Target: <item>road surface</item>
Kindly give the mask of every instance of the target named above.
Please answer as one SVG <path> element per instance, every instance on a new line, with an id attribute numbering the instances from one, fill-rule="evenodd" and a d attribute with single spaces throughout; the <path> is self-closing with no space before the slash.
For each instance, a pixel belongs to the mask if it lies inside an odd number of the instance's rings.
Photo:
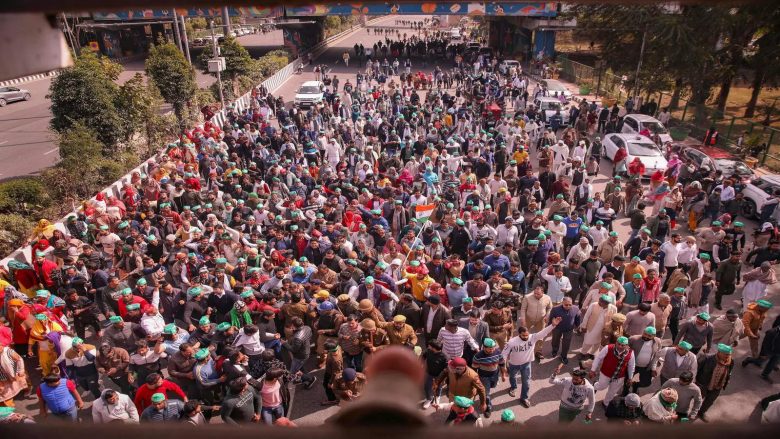
<path id="1" fill-rule="evenodd" d="M 49 129 L 49 122 L 51 117 L 50 100 L 46 99 L 51 81 L 51 77 L 18 85 L 21 88 L 29 90 L 32 96 L 31 100 L 12 103 L 0 109 L 0 181 L 20 176 L 33 175 L 56 163 L 59 159 L 55 133 Z M 271 50 L 280 48 L 283 43 L 281 29 L 264 34 L 260 33 L 239 37 L 239 41 L 245 46 L 253 57 L 259 57 Z M 124 69 L 117 81 L 123 83 L 138 73 L 144 73 L 144 60 L 137 60 L 124 63 Z M 214 77 L 197 70 L 196 79 L 199 87 L 206 87 L 215 81 Z M 190 51 L 194 62 L 201 49 L 195 48 Z"/>

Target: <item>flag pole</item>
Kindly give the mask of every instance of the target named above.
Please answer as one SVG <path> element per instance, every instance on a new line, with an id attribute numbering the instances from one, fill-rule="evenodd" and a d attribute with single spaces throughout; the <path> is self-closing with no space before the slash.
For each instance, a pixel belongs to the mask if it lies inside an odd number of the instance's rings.
<path id="1" fill-rule="evenodd" d="M 407 253 L 403 261 L 402 262 L 402 266 L 406 264 L 411 253 L 414 249 L 414 245 L 417 241 L 418 240 L 420 235 L 425 228 L 429 226 L 430 220 L 426 220 L 425 224 L 422 226 L 415 237 L 415 238 L 410 249 Z M 434 207 L 433 210 L 435 211 L 436 207 L 439 203 L 434 203 Z M 416 207 L 418 206 L 415 206 L 415 214 L 416 212 Z"/>

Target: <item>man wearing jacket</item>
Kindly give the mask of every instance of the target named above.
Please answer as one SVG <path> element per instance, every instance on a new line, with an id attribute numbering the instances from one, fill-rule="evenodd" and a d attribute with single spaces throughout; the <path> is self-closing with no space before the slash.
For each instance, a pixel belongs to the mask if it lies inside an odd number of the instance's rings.
<path id="1" fill-rule="evenodd" d="M 696 383 L 699 387 L 701 391 L 703 399 L 701 407 L 698 415 L 700 419 L 706 422 L 705 414 L 714 403 L 720 394 L 727 387 L 734 366 L 734 362 L 732 357 L 733 347 L 723 344 L 719 344 L 716 353 L 703 356 L 698 360 L 698 366 L 696 376 Z"/>
<path id="2" fill-rule="evenodd" d="M 485 389 L 476 371 L 468 367 L 464 358 L 455 358 L 450 360 L 448 366 L 436 379 L 433 384 L 432 394 L 436 395 L 438 389 L 447 383 L 448 387 L 448 398 L 451 402 L 458 396 L 473 399 L 478 395 L 482 406 L 480 409 L 484 414 L 487 408 L 487 397 Z"/>
<path id="3" fill-rule="evenodd" d="M 517 336 L 511 338 L 507 343 L 502 352 L 502 356 L 507 367 L 509 375 L 510 386 L 509 395 L 515 398 L 517 386 L 516 377 L 518 371 L 521 375 L 522 385 L 520 399 L 520 404 L 526 408 L 530 408 L 531 404 L 528 398 L 528 394 L 530 389 L 531 365 L 534 358 L 534 347 L 537 342 L 542 342 L 555 328 L 560 323 L 562 319 L 559 317 L 553 319 L 550 325 L 538 332 L 531 334 L 527 328 L 523 326 L 518 327 Z"/>
<path id="4" fill-rule="evenodd" d="M 629 341 L 627 337 L 622 336 L 617 339 L 616 343 L 605 346 L 598 352 L 593 362 L 589 376 L 592 379 L 598 376 L 598 380 L 594 385 L 594 391 L 598 391 L 603 389 L 607 389 L 603 402 L 605 409 L 611 400 L 621 392 L 626 379 L 630 380 L 633 377 L 636 365 L 634 353 L 629 346 Z"/>

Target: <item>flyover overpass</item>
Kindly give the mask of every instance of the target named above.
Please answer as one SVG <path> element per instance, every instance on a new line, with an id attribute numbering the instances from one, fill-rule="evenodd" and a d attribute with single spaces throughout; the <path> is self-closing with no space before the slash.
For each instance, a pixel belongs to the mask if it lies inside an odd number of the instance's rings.
<path id="1" fill-rule="evenodd" d="M 526 58 L 542 52 L 548 55 L 554 53 L 555 31 L 544 27 L 539 24 L 554 19 L 559 15 L 558 2 L 529 2 L 507 1 L 484 2 L 443 1 L 435 2 L 389 2 L 322 3 L 303 6 L 275 6 L 227 7 L 227 13 L 231 16 L 241 16 L 251 18 L 285 18 L 283 28 L 285 46 L 295 55 L 319 43 L 325 38 L 323 22 L 325 16 L 354 16 L 359 17 L 393 15 L 443 15 L 484 17 L 489 29 L 488 43 L 491 47 L 503 49 L 505 54 L 520 58 Z M 111 12 L 93 13 L 95 21 L 129 21 L 172 18 L 174 14 L 174 9 L 137 9 Z M 200 17 L 208 18 L 220 16 L 223 8 L 175 8 L 176 14 L 189 18 Z"/>

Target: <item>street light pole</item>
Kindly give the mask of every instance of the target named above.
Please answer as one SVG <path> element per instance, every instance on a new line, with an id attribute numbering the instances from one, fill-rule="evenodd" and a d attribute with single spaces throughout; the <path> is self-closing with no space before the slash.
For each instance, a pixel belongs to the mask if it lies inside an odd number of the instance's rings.
<path id="1" fill-rule="evenodd" d="M 214 25 L 213 19 L 210 23 L 211 36 L 212 42 L 212 59 L 218 59 L 219 57 L 218 47 L 217 40 L 215 36 Z M 216 73 L 221 107 L 223 110 L 225 107 L 224 100 L 223 87 L 220 69 L 217 69 Z"/>
<path id="2" fill-rule="evenodd" d="M 188 37 L 186 29 L 186 23 L 184 15 L 180 15 L 181 20 L 181 24 L 182 44 L 184 48 L 184 52 L 189 63 L 191 64 L 191 59 L 189 46 Z"/>
<path id="3" fill-rule="evenodd" d="M 647 31 L 645 26 L 645 30 L 643 31 L 642 40 L 639 57 L 636 73 L 634 91 L 635 89 L 634 97 L 639 96 L 639 77 L 640 71 L 642 64 L 645 47 Z"/>

